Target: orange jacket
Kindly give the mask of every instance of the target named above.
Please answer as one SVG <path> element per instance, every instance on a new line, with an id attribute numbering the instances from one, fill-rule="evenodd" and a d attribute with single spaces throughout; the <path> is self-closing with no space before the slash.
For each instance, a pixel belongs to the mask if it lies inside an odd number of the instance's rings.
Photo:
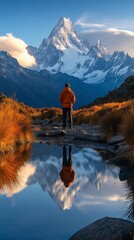
<path id="1" fill-rule="evenodd" d="M 74 103 L 76 100 L 76 98 L 74 92 L 70 89 L 72 88 L 66 87 L 65 87 L 61 93 L 60 95 L 60 99 L 59 99 L 62 104 L 62 107 L 65 108 L 71 108 Z"/>
<path id="2" fill-rule="evenodd" d="M 61 180 L 67 188 L 68 187 L 73 183 L 73 182 L 76 175 L 74 171 L 71 166 L 63 166 L 62 171 L 61 169 L 60 176 Z"/>

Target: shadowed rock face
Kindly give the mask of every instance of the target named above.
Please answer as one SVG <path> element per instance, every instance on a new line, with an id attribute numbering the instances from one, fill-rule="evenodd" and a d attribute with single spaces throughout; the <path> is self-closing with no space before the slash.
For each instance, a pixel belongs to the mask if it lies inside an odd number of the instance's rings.
<path id="1" fill-rule="evenodd" d="M 133 75 L 126 78 L 125 82 L 120 85 L 120 87 L 115 89 L 111 91 L 104 97 L 100 97 L 95 99 L 95 101 L 89 106 L 94 105 L 99 105 L 110 102 L 120 102 L 129 100 L 134 99 L 134 77 Z"/>
<path id="2" fill-rule="evenodd" d="M 71 237 L 70 240 L 131 240 L 131 239 L 133 240 L 134 232 L 134 223 L 127 221 L 122 219 L 105 217 L 105 218 L 100 219 L 89 225 L 78 232 Z"/>

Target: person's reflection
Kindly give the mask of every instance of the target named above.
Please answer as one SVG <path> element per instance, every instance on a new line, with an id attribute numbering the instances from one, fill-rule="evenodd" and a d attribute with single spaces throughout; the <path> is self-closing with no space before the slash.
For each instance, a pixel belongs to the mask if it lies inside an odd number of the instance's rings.
<path id="1" fill-rule="evenodd" d="M 75 172 L 72 167 L 72 147 L 70 144 L 69 149 L 69 155 L 67 159 L 67 150 L 65 144 L 63 147 L 63 157 L 62 168 L 60 172 L 60 176 L 61 180 L 64 184 L 64 185 L 66 188 L 70 186 L 73 182 L 76 175 Z"/>

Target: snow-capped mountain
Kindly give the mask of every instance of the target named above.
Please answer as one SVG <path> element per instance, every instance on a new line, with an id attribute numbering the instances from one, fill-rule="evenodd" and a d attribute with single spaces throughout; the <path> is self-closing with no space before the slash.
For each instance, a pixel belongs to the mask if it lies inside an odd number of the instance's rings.
<path id="1" fill-rule="evenodd" d="M 16 59 L 12 57 L 6 52 L 0 51 L 0 91 L 10 97 L 15 97 L 19 101 L 23 102 L 29 106 L 38 107 L 45 107 L 43 106 L 50 107 L 54 106 L 57 107 L 61 107 L 59 100 L 59 95 L 64 87 L 65 83 L 69 81 L 73 90 L 74 90 L 77 100 L 73 108 L 77 108 L 80 106 L 84 105 L 93 100 L 96 96 L 96 94 L 94 86 L 87 89 L 87 84 L 83 82 L 79 79 L 75 77 L 64 74 L 59 72 L 55 74 L 52 74 L 46 70 L 42 70 L 39 72 L 34 70 L 23 68 L 25 67 L 20 66 Z M 100 97 L 102 94 L 100 90 Z"/>
<path id="2" fill-rule="evenodd" d="M 98 64 L 104 67 L 104 63 L 101 62 L 108 60 L 110 56 L 107 49 L 102 45 L 101 41 L 97 41 L 96 46 L 92 47 L 85 41 L 82 38 L 75 30 L 74 26 L 70 18 L 61 18 L 57 24 L 52 31 L 48 38 L 43 40 L 42 44 L 37 49 L 30 47 L 28 49 L 30 54 L 33 54 L 36 59 L 37 64 L 36 69 L 39 70 L 44 68 L 53 73 L 61 72 L 73 76 L 84 79 L 86 74 L 90 71 L 97 67 Z M 98 65 L 98 69 L 101 67 Z"/>
<path id="3" fill-rule="evenodd" d="M 72 50 L 72 53 L 79 54 L 85 54 L 88 52 L 88 48 L 82 43 L 82 41 L 76 32 L 74 28 L 74 26 L 71 20 L 72 19 L 66 18 L 61 17 L 57 24 L 52 31 L 47 40 L 45 38 L 43 41 L 37 50 L 38 51 L 31 51 L 36 58 L 38 67 L 38 69 L 43 69 L 48 67 L 52 67 L 56 64 L 59 63 L 59 69 L 62 64 L 62 60 L 63 55 L 69 55 L 71 54 L 70 49 Z"/>
<path id="4" fill-rule="evenodd" d="M 110 56 L 110 55 L 107 48 L 104 46 L 100 40 L 98 40 L 96 44 L 96 48 L 97 48 L 99 53 L 97 54 L 101 54 L 97 56 L 99 57 L 103 57 L 105 60 L 109 60 Z"/>
<path id="5" fill-rule="evenodd" d="M 90 103 L 97 97 L 104 96 L 110 90 L 112 90 L 120 86 L 125 80 L 129 76 L 134 74 L 134 58 L 131 58 L 127 53 L 117 51 L 110 55 L 107 49 L 99 39 L 95 46 L 91 46 L 87 41 L 83 40 L 81 36 L 77 33 L 71 20 L 67 18 L 61 18 L 52 31 L 48 38 L 43 40 L 39 48 L 30 46 L 27 48 L 30 54 L 36 58 L 37 66 L 33 69 L 27 69 L 19 65 L 16 59 L 12 57 L 6 52 L 0 51 L 0 91 L 10 97 L 15 96 L 18 100 L 35 107 L 52 107 L 50 106 L 60 107 L 59 98 L 59 94 L 66 82 L 70 82 L 72 88 L 75 92 L 77 100 L 73 108 L 77 108 Z"/>
<path id="6" fill-rule="evenodd" d="M 90 46 L 90 43 L 82 39 L 82 37 L 76 31 L 73 23 L 71 19 L 62 17 L 58 22 L 47 39 L 44 39 L 38 49 L 32 47 L 28 47 L 29 53 L 33 55 L 36 59 L 37 64 L 36 66 L 36 70 L 46 69 L 52 73 L 56 73 L 61 72 L 79 78 L 83 81 L 87 83 L 92 84 L 101 83 L 107 81 L 112 78 L 114 82 L 118 82 L 118 86 L 130 75 L 134 73 L 134 60 L 129 55 L 122 52 L 117 51 L 111 56 L 106 48 L 100 40 L 98 40 L 95 46 Z"/>

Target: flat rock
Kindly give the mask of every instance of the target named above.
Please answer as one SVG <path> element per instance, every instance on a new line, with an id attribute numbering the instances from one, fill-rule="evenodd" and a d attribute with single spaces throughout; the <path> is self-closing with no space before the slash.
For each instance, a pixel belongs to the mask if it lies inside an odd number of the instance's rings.
<path id="1" fill-rule="evenodd" d="M 66 131 L 57 129 L 51 129 L 53 130 L 46 131 L 44 134 L 44 136 L 50 137 L 54 137 L 57 136 L 55 137 L 60 136 L 66 135 Z"/>
<path id="2" fill-rule="evenodd" d="M 82 229 L 71 237 L 69 240 L 133 240 L 134 234 L 134 223 L 133 223 L 129 221 L 117 218 L 112 218 L 107 217 L 100 219 L 91 224 L 86 227 Z"/>
<path id="3" fill-rule="evenodd" d="M 113 136 L 113 137 L 109 139 L 107 143 L 111 145 L 112 145 L 123 142 L 125 140 L 124 136 L 120 135 L 115 135 L 117 136 Z"/>

